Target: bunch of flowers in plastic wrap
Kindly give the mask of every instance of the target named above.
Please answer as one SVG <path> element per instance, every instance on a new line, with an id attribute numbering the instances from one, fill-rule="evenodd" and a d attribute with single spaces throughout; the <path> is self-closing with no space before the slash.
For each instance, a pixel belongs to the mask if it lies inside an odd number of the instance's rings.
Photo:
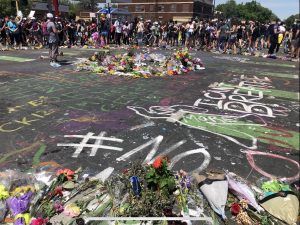
<path id="1" fill-rule="evenodd" d="M 9 193 L 4 185 L 0 183 L 0 224 L 3 220 L 7 210 L 6 205 L 6 204 L 5 200 L 9 197 Z"/>
<path id="2" fill-rule="evenodd" d="M 31 201 L 34 195 L 35 189 L 33 186 L 27 185 L 29 186 L 23 186 L 15 188 L 12 192 L 10 196 L 6 201 L 9 209 L 11 213 L 14 218 L 14 224 L 17 225 L 27 225 L 30 223 L 31 217 L 29 211 Z"/>

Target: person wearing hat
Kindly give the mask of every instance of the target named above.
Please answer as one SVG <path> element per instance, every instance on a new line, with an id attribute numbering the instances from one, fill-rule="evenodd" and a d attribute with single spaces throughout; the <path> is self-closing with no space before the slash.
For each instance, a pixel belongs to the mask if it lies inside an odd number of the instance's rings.
<path id="1" fill-rule="evenodd" d="M 58 35 L 58 31 L 53 21 L 53 14 L 49 13 L 47 13 L 47 31 L 49 35 L 48 44 L 49 42 L 49 51 L 50 65 L 54 67 L 58 67 L 61 66 L 57 63 L 58 49 L 58 44 L 59 40 Z"/>
<path id="2" fill-rule="evenodd" d="M 154 37 L 153 45 L 154 45 L 158 46 L 159 44 L 160 28 L 159 24 L 156 20 L 153 24 L 153 26 L 151 28 L 152 33 Z"/>

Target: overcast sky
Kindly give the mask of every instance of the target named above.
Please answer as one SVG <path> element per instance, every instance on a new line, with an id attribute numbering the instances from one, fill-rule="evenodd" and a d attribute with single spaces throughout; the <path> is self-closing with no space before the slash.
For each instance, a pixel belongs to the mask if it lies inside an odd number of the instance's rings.
<path id="1" fill-rule="evenodd" d="M 270 9 L 281 19 L 285 19 L 291 15 L 299 13 L 299 0 L 257 0 L 261 5 Z M 221 4 L 226 2 L 228 0 L 215 0 L 216 5 Z M 248 2 L 252 1 L 250 0 L 236 0 L 237 3 Z"/>

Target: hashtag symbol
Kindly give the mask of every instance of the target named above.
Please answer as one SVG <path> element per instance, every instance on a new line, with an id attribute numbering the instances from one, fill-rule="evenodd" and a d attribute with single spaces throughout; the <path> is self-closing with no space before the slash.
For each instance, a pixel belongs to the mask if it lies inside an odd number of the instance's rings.
<path id="1" fill-rule="evenodd" d="M 89 132 L 88 134 L 84 135 L 64 135 L 64 137 L 71 138 L 80 138 L 82 139 L 80 143 L 79 144 L 73 143 L 67 143 L 57 144 L 57 146 L 70 147 L 75 147 L 75 151 L 72 156 L 73 158 L 77 158 L 84 148 L 88 148 L 92 149 L 89 156 L 95 156 L 98 150 L 100 149 L 104 149 L 116 151 L 123 151 L 123 148 L 109 146 L 107 145 L 103 145 L 103 141 L 109 141 L 121 143 L 124 142 L 122 141 L 124 140 L 113 137 L 105 137 L 107 133 L 105 132 L 101 132 L 98 136 L 94 136 L 94 133 Z M 87 143 L 91 140 L 95 140 L 94 144 L 89 144 Z"/>

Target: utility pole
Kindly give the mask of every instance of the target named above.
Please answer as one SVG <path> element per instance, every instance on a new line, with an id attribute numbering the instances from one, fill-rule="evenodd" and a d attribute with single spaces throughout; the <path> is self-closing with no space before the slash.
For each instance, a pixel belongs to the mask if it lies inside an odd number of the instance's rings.
<path id="1" fill-rule="evenodd" d="M 14 1 L 16 2 L 16 7 L 17 15 L 19 10 L 19 5 L 18 0 Z"/>
<path id="2" fill-rule="evenodd" d="M 213 17 L 214 19 L 215 11 L 215 0 L 214 0 L 213 5 Z"/>
<path id="3" fill-rule="evenodd" d="M 112 23 L 112 18 L 111 9 L 111 5 L 110 7 L 111 0 L 106 0 L 107 8 L 108 8 L 109 20 L 109 24 L 108 39 L 107 37 L 108 41 L 108 45 L 110 41 L 110 40 L 109 36 L 110 38 L 110 30 Z"/>
<path id="4" fill-rule="evenodd" d="M 57 0 L 53 0 L 53 4 L 55 12 L 55 16 L 59 16 L 59 1 Z"/>
<path id="5" fill-rule="evenodd" d="M 155 9 L 155 20 L 158 21 L 159 21 L 158 18 L 159 20 L 158 15 L 158 0 L 155 0 L 154 11 Z"/>

